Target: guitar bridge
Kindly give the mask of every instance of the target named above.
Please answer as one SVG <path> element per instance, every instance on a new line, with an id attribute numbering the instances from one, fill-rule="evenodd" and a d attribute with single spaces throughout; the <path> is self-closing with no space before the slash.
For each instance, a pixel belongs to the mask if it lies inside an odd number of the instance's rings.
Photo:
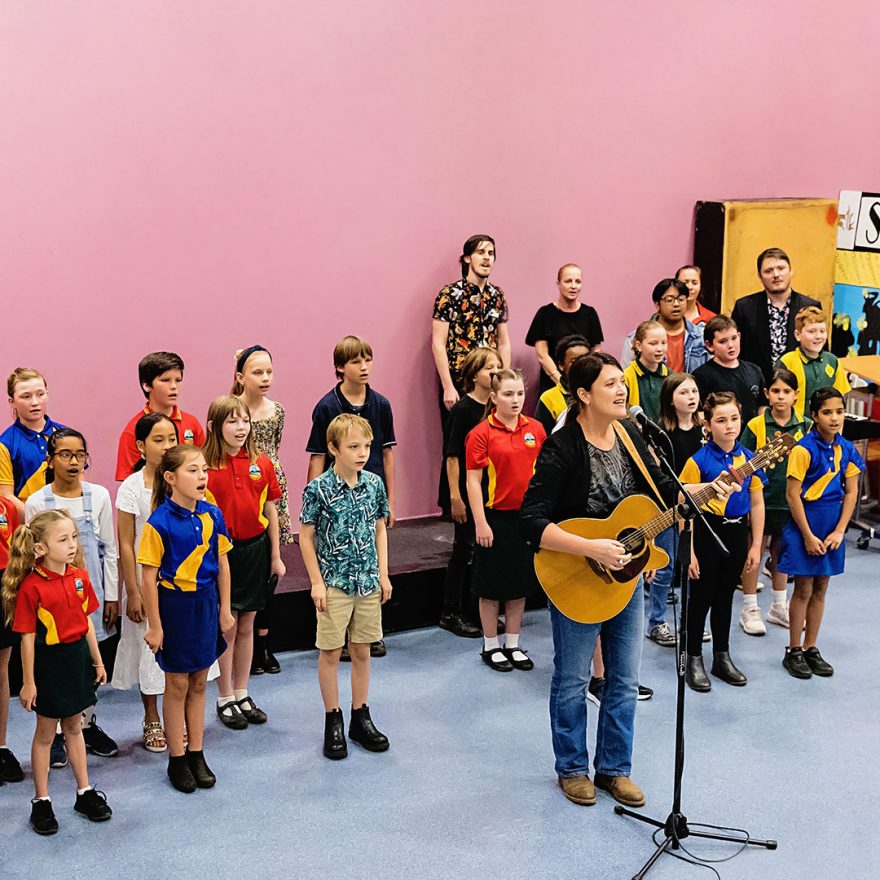
<path id="1" fill-rule="evenodd" d="M 607 584 L 611 584 L 614 582 L 606 568 L 595 560 L 585 556 L 585 559 L 593 571 L 601 580 Z"/>

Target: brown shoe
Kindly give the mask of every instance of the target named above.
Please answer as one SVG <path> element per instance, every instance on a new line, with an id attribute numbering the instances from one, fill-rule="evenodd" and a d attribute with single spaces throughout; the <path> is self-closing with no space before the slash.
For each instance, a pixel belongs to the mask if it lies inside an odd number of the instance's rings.
<path id="1" fill-rule="evenodd" d="M 579 805 L 595 805 L 597 800 L 594 786 L 588 776 L 577 776 L 568 778 L 558 777 L 558 783 L 562 790 L 565 797 L 570 801 Z"/>
<path id="2" fill-rule="evenodd" d="M 626 806 L 637 807 L 645 805 L 645 796 L 641 789 L 627 776 L 610 776 L 596 772 L 594 779 L 596 787 L 608 792 L 615 800 Z"/>

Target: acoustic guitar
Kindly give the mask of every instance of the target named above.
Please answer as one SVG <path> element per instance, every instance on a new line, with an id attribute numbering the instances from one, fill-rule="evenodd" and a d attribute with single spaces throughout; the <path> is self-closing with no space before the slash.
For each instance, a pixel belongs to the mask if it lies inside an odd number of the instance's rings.
<path id="1" fill-rule="evenodd" d="M 575 518 L 559 522 L 559 527 L 568 533 L 589 539 L 611 538 L 620 542 L 632 556 L 630 562 L 621 570 L 613 570 L 590 558 L 542 548 L 535 556 L 535 568 L 538 579 L 553 605 L 572 620 L 584 623 L 600 623 L 613 617 L 627 606 L 643 572 L 661 569 L 671 561 L 666 553 L 654 545 L 653 539 L 671 526 L 675 520 L 675 514 L 683 505 L 661 511 L 657 504 L 646 496 L 639 494 L 623 499 L 609 517 L 603 519 Z M 741 484 L 760 469 L 773 466 L 786 457 L 796 441 L 789 434 L 779 434 L 769 443 L 756 452 L 752 459 L 718 478 L 724 482 Z M 711 485 L 691 494 L 697 505 L 701 506 L 716 496 Z"/>

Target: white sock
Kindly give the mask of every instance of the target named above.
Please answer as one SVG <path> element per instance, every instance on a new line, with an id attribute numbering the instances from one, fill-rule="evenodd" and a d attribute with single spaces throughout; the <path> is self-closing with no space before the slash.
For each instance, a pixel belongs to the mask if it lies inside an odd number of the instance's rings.
<path id="1" fill-rule="evenodd" d="M 32 799 L 32 803 L 33 802 L 45 801 L 50 802 L 51 800 L 50 796 L 45 796 L 43 797 L 36 797 Z"/>
<path id="2" fill-rule="evenodd" d="M 246 689 L 234 690 L 234 698 L 236 702 L 240 702 L 248 696 L 248 688 L 244 688 Z"/>
<path id="3" fill-rule="evenodd" d="M 757 595 L 743 594 L 743 610 L 753 607 L 757 609 L 758 605 Z"/>
<path id="4" fill-rule="evenodd" d="M 218 695 L 217 702 L 218 707 L 222 708 L 227 705 L 236 701 L 234 694 L 225 696 L 221 695 Z"/>
<path id="5" fill-rule="evenodd" d="M 496 650 L 500 650 L 500 641 L 497 636 L 493 638 L 484 638 L 484 651 Z"/>
<path id="6" fill-rule="evenodd" d="M 5 740 L 1 746 L 0 744 L 0 750 L 7 750 L 7 746 L 5 742 Z"/>
<path id="7" fill-rule="evenodd" d="M 93 786 L 89 785 L 84 788 L 80 789 L 77 789 L 77 795 L 82 795 L 93 788 Z"/>
<path id="8" fill-rule="evenodd" d="M 517 648 L 519 644 L 519 633 L 515 633 L 507 632 L 505 636 L 505 647 L 512 649 Z"/>
<path id="9" fill-rule="evenodd" d="M 783 606 L 787 606 L 787 589 L 779 590 L 772 590 L 772 604 Z"/>

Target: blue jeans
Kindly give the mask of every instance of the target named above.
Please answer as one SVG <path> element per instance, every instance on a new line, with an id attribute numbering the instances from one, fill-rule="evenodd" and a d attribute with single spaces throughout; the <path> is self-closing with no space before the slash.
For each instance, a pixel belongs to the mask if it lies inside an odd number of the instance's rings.
<path id="1" fill-rule="evenodd" d="M 642 638 L 643 606 L 642 585 L 640 581 L 628 605 L 615 617 L 601 624 L 583 624 L 570 620 L 551 604 L 550 608 L 554 648 L 554 666 L 550 694 L 550 714 L 556 773 L 560 777 L 589 776 L 589 758 L 586 740 L 587 730 L 587 689 L 590 678 L 591 661 L 597 638 L 601 633 L 606 682 L 599 712 L 594 766 L 596 771 L 611 776 L 629 776 L 631 769 L 632 752 Z"/>
<path id="2" fill-rule="evenodd" d="M 651 583 L 648 601 L 648 630 L 664 622 L 667 603 L 667 595 L 672 582 L 673 574 L 673 567 L 671 563 L 657 571 Z M 655 538 L 655 543 L 658 548 L 664 550 L 672 561 L 675 541 L 678 533 L 677 529 L 670 527 Z"/>

